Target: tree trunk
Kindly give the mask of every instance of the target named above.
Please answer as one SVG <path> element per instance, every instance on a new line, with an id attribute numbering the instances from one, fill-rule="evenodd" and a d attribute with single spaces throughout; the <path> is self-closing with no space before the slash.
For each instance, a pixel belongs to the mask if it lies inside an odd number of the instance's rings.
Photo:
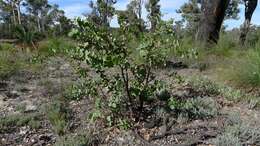
<path id="1" fill-rule="evenodd" d="M 143 24 L 142 19 L 142 7 L 143 3 L 142 0 L 138 0 L 138 7 L 137 5 L 138 9 L 137 7 L 138 22 L 139 31 L 141 32 L 145 31 L 143 30 L 143 26 L 142 22 Z"/>
<path id="2" fill-rule="evenodd" d="M 41 16 L 40 25 L 41 23 L 41 30 L 44 34 L 45 32 L 45 26 L 46 20 L 46 16 Z"/>
<path id="3" fill-rule="evenodd" d="M 39 16 L 37 16 L 37 21 L 38 31 L 41 32 L 41 25 Z"/>
<path id="4" fill-rule="evenodd" d="M 244 0 L 245 4 L 245 20 L 243 25 L 241 29 L 240 41 L 243 46 L 246 40 L 246 38 L 250 28 L 250 24 L 251 22 L 252 16 L 257 6 L 258 1 L 256 0 Z"/>
<path id="5" fill-rule="evenodd" d="M 139 19 L 142 19 L 142 0 L 139 0 L 138 3 L 138 15 Z"/>
<path id="6" fill-rule="evenodd" d="M 20 5 L 20 1 L 18 1 L 16 5 L 17 10 L 18 24 L 21 25 L 22 24 L 21 19 L 21 14 Z"/>
<path id="7" fill-rule="evenodd" d="M 108 0 L 106 0 L 105 3 L 105 12 L 103 18 L 103 25 L 107 27 L 109 27 L 108 18 Z"/>
<path id="8" fill-rule="evenodd" d="M 203 0 L 202 5 L 202 14 L 200 22 L 200 26 L 198 30 L 197 36 L 197 40 L 204 44 L 208 44 L 217 43 L 219 38 L 219 34 L 225 15 L 226 10 L 230 1 L 231 0 Z"/>
<path id="9" fill-rule="evenodd" d="M 13 21 L 14 25 L 17 25 L 16 17 L 15 10 L 15 3 L 13 2 L 11 2 L 12 12 L 13 17 Z"/>

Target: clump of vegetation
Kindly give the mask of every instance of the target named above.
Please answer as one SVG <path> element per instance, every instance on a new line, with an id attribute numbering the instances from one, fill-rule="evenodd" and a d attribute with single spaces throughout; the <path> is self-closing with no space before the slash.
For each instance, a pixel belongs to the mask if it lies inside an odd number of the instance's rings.
<path id="1" fill-rule="evenodd" d="M 19 114 L 9 115 L 0 119 L 0 133 L 7 132 L 11 132 L 13 128 L 14 129 L 18 127 L 25 126 L 29 126 L 34 129 L 36 129 L 40 128 L 41 124 L 40 122 L 41 118 L 40 119 L 41 115 L 38 113 L 31 113 L 29 114 Z"/>
<path id="2" fill-rule="evenodd" d="M 52 103 L 46 107 L 46 115 L 50 122 L 54 131 L 58 134 L 60 135 L 64 135 L 69 129 L 69 119 L 71 118 L 71 114 L 67 104 L 63 99 L 57 99 L 52 102 L 54 103 Z"/>
<path id="3" fill-rule="evenodd" d="M 7 43 L 0 43 L 0 51 L 2 51 L 11 50 L 15 48 L 15 46 L 11 44 Z"/>
<path id="4" fill-rule="evenodd" d="M 195 76 L 191 77 L 188 81 L 188 82 L 196 91 L 209 95 L 216 95 L 220 94 L 219 87 L 219 85 L 208 79 L 204 77 L 200 77 L 200 76 L 198 77 Z"/>
<path id="5" fill-rule="evenodd" d="M 218 115 L 219 113 L 219 106 L 214 99 L 207 97 L 202 98 L 198 97 L 199 98 L 195 98 L 189 99 L 185 101 L 178 101 L 177 99 L 173 98 L 170 99 L 168 103 L 168 106 L 178 114 L 183 117 L 190 119 L 205 119 L 214 117 Z"/>
<path id="6" fill-rule="evenodd" d="M 131 35 L 122 22 L 121 24 L 119 34 L 112 34 L 105 28 L 95 26 L 91 22 L 78 19 L 77 22 L 77 29 L 72 32 L 72 36 L 81 42 L 75 54 L 76 58 L 89 64 L 92 69 L 98 74 L 98 77 L 91 82 L 95 84 L 90 86 L 92 86 L 94 93 L 93 97 L 104 100 L 101 105 L 109 108 L 113 118 L 111 118 L 114 125 L 121 120 L 113 122 L 113 119 L 118 120 L 114 117 L 125 117 L 126 113 L 122 114 L 127 108 L 131 115 L 136 112 L 140 114 L 142 112 L 145 102 L 151 100 L 154 96 L 159 82 L 154 78 L 153 69 L 155 69 L 163 64 L 167 57 L 168 49 L 177 46 L 168 39 L 162 39 L 160 34 L 166 35 L 170 38 L 174 37 L 172 29 L 168 23 L 161 23 L 156 31 L 147 35 L 141 42 L 138 46 L 135 51 L 138 52 L 138 61 L 131 59 L 132 48 L 128 44 L 128 40 L 131 40 Z M 107 74 L 112 70 L 115 72 L 110 75 Z"/>
<path id="7" fill-rule="evenodd" d="M 67 89 L 65 92 L 65 95 L 64 95 L 66 99 L 71 101 L 71 100 L 75 101 L 74 100 L 78 101 L 82 99 L 87 95 L 88 95 L 89 90 L 88 87 L 87 89 L 88 85 L 87 83 L 81 83 L 77 84 L 74 84 L 72 85 L 68 88 Z"/>
<path id="8" fill-rule="evenodd" d="M 94 136 L 89 132 L 77 132 L 76 136 L 71 134 L 63 136 L 57 139 L 56 144 L 55 142 L 54 146 L 87 146 L 94 145 L 95 143 Z"/>
<path id="9" fill-rule="evenodd" d="M 41 55 L 45 54 L 49 56 L 52 56 L 56 54 L 69 54 L 75 47 L 74 43 L 71 39 L 63 38 L 65 37 L 60 37 L 58 38 L 50 38 L 46 40 L 39 42 L 39 53 L 41 53 Z"/>
<path id="10" fill-rule="evenodd" d="M 15 34 L 18 40 L 22 45 L 22 47 L 23 49 L 29 47 L 34 47 L 32 48 L 36 49 L 35 43 L 36 39 L 35 32 L 32 31 L 27 28 L 20 25 L 18 26 L 16 26 L 15 30 Z"/>
<path id="11" fill-rule="evenodd" d="M 255 87 L 260 86 L 260 68 L 259 70 L 260 64 L 260 49 L 256 48 L 257 49 L 249 50 L 249 51 L 246 55 L 245 59 L 240 61 L 239 65 L 235 65 L 233 77 L 235 81 L 241 85 L 249 85 Z"/>
<path id="12" fill-rule="evenodd" d="M 217 45 L 211 49 L 209 51 L 210 54 L 213 54 L 219 57 L 228 57 L 232 56 L 232 54 L 235 49 L 239 49 L 240 47 L 237 42 L 239 42 L 234 38 L 236 37 L 231 37 L 235 35 L 233 34 L 224 34 L 226 33 L 222 34 L 219 41 Z"/>
<path id="13" fill-rule="evenodd" d="M 239 102 L 240 101 L 244 99 L 245 100 L 248 96 L 241 91 L 239 90 L 234 89 L 230 87 L 223 86 L 219 88 L 220 93 L 227 99 L 231 101 Z"/>
<path id="14" fill-rule="evenodd" d="M 10 53 L 5 52 L 1 52 L 0 57 L 0 77 L 1 79 L 5 79 L 17 70 L 19 65 L 17 64 L 12 63 L 12 60 L 8 57 L 10 57 L 9 54 Z"/>
<path id="15" fill-rule="evenodd" d="M 0 49 L 0 79 L 4 80 L 8 79 L 8 77 L 12 76 L 12 75 L 20 70 L 24 69 L 29 70 L 33 72 L 37 72 L 41 66 L 41 64 L 37 63 L 31 63 L 32 55 L 31 53 L 26 53 L 20 50 L 18 50 L 12 49 L 14 50 L 9 50 L 1 51 Z"/>
<path id="16" fill-rule="evenodd" d="M 214 145 L 221 146 L 228 146 L 232 145 L 236 146 L 249 145 L 259 145 L 260 143 L 260 132 L 259 127 L 257 128 L 252 127 L 249 125 L 236 118 L 236 122 L 235 120 L 234 123 L 229 123 L 232 125 L 227 126 L 224 131 L 224 133 L 220 135 L 215 139 L 213 141 Z"/>

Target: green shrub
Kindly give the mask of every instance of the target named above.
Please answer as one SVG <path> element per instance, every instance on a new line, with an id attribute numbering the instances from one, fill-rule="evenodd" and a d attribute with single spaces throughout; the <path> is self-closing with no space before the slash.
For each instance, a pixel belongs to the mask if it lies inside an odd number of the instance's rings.
<path id="1" fill-rule="evenodd" d="M 241 59 L 240 57 L 240 61 L 238 61 L 233 69 L 234 69 L 233 76 L 233 80 L 237 82 L 238 84 L 243 85 L 248 85 L 256 87 L 256 86 L 260 86 L 260 48 L 255 48 L 257 49 L 249 50 L 244 60 L 243 58 Z"/>
<path id="2" fill-rule="evenodd" d="M 71 135 L 73 134 L 63 136 L 57 139 L 56 144 L 55 142 L 54 146 L 91 146 L 94 141 L 94 137 L 93 137 L 92 133 L 88 132 L 77 132 L 77 134 L 75 135 Z"/>
<path id="3" fill-rule="evenodd" d="M 22 58 L 16 53 L 8 51 L 1 51 L 0 54 L 0 79 L 6 79 L 21 68 L 24 67 L 25 59 L 26 58 Z"/>
<path id="4" fill-rule="evenodd" d="M 0 51 L 9 50 L 11 50 L 15 48 L 14 45 L 6 43 L 0 43 Z"/>
<path id="5" fill-rule="evenodd" d="M 260 143 L 260 128 L 255 128 L 245 124 L 246 123 L 240 123 L 242 124 L 238 124 L 231 126 L 226 127 L 225 132 L 221 135 L 220 135 L 214 140 L 213 141 L 214 145 L 219 146 L 233 146 L 252 145 L 259 145 Z"/>
<path id="6" fill-rule="evenodd" d="M 207 97 L 203 98 L 197 97 L 199 98 L 189 99 L 185 101 L 179 101 L 174 98 L 171 98 L 168 103 L 168 105 L 172 110 L 176 111 L 178 115 L 184 116 L 189 119 L 200 119 L 211 118 L 219 114 L 218 109 L 219 111 L 219 106 L 215 100 L 211 98 Z"/>
<path id="7" fill-rule="evenodd" d="M 16 26 L 14 31 L 15 31 L 16 38 L 17 38 L 20 43 L 22 43 L 23 47 L 25 47 L 29 46 L 34 48 L 35 50 L 36 48 L 35 43 L 36 39 L 36 35 L 35 35 L 36 33 L 30 29 L 20 25 L 18 26 Z"/>
<path id="8" fill-rule="evenodd" d="M 68 129 L 69 121 L 71 114 L 70 116 L 70 111 L 66 102 L 61 99 L 55 99 L 51 104 L 46 107 L 46 114 L 51 124 L 53 129 L 56 133 L 60 135 L 64 135 Z"/>
<path id="9" fill-rule="evenodd" d="M 39 52 L 42 53 L 46 54 L 47 55 L 64 54 L 68 54 L 75 46 L 73 41 L 67 38 L 49 38 L 49 39 L 42 41 L 39 43 Z"/>
<path id="10" fill-rule="evenodd" d="M 132 53 L 132 48 L 129 48 L 128 42 L 131 42 L 132 37 L 123 24 L 121 25 L 119 31 L 118 29 L 119 34 L 115 35 L 105 28 L 99 27 L 90 22 L 77 19 L 77 28 L 70 34 L 80 42 L 75 52 L 74 56 L 79 60 L 88 64 L 91 68 L 94 71 L 98 74 L 97 78 L 92 79 L 92 85 L 88 86 L 90 88 L 95 88 L 91 97 L 106 99 L 106 101 L 102 101 L 102 105 L 109 108 L 110 114 L 111 112 L 112 121 L 116 125 L 127 125 L 126 122 L 114 117 L 121 117 L 127 114 L 121 113 L 127 110 L 136 113 L 143 111 L 143 105 L 149 100 L 154 97 L 158 85 L 158 81 L 154 77 L 153 69 L 163 65 L 166 59 L 170 48 L 173 47 L 177 47 L 176 42 L 169 39 L 162 38 L 161 36 L 167 34 L 169 38 L 174 38 L 172 27 L 167 23 L 162 23 L 154 33 L 147 34 L 146 37 L 141 39 L 135 50 L 138 60 L 133 60 Z M 96 116 L 100 117 L 100 109 L 97 113 Z M 108 76 L 107 72 L 113 70 Z"/>
<path id="11" fill-rule="evenodd" d="M 11 76 L 18 71 L 24 69 L 24 70 L 28 70 L 33 72 L 37 72 L 41 66 L 41 64 L 36 63 L 32 63 L 30 60 L 32 56 L 32 54 L 28 52 L 24 52 L 20 50 L 14 51 L 7 50 L 5 51 L 0 51 L 0 79 L 2 79 L 4 80 Z"/>
<path id="12" fill-rule="evenodd" d="M 215 144 L 213 145 L 220 146 L 242 146 L 244 145 L 240 142 L 239 138 L 229 133 L 225 133 L 221 135 L 216 138 L 213 143 Z"/>
<path id="13" fill-rule="evenodd" d="M 87 89 L 88 85 L 86 83 L 83 83 L 79 84 L 72 85 L 68 88 L 66 89 L 65 93 L 64 97 L 65 95 L 65 98 L 71 101 L 72 100 L 76 100 L 76 101 L 80 100 L 86 96 L 88 95 L 88 87 Z"/>
<path id="14" fill-rule="evenodd" d="M 224 57 L 228 57 L 232 56 L 232 51 L 233 51 L 239 48 L 238 41 L 233 38 L 237 38 L 231 35 L 233 34 L 222 34 L 219 40 L 217 45 L 209 50 L 209 52 L 218 56 Z"/>
<path id="15" fill-rule="evenodd" d="M 247 36 L 245 44 L 246 42 L 246 47 L 252 47 L 259 48 L 259 47 L 260 43 L 259 45 L 260 39 L 259 40 L 260 36 L 260 30 L 259 28 L 251 27 L 251 28 Z"/>
<path id="16" fill-rule="evenodd" d="M 221 86 L 219 90 L 222 95 L 227 99 L 231 101 L 238 102 L 242 100 L 244 99 L 242 98 L 246 99 L 247 95 L 242 92 L 242 91 L 234 89 L 230 87 L 225 86 Z"/>
<path id="17" fill-rule="evenodd" d="M 194 76 L 189 79 L 188 78 L 188 82 L 196 91 L 207 94 L 208 95 L 213 95 L 211 94 L 218 95 L 220 93 L 219 90 L 219 85 L 218 85 L 212 81 L 204 77 L 200 77 Z"/>
<path id="18" fill-rule="evenodd" d="M 41 115 L 38 113 L 34 113 L 30 114 L 19 114 L 9 115 L 0 119 L 0 133 L 3 132 L 8 131 L 12 128 L 14 128 L 24 126 L 30 126 L 32 128 L 36 129 L 40 128 L 41 125 L 40 120 Z"/>

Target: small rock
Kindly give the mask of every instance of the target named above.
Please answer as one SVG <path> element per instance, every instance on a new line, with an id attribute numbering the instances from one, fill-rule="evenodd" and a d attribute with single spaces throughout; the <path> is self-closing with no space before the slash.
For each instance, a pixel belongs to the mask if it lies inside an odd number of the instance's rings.
<path id="1" fill-rule="evenodd" d="M 150 129 L 154 127 L 156 126 L 154 125 L 156 125 L 154 121 L 150 121 L 152 122 L 145 122 L 144 124 L 144 128 L 149 128 Z"/>
<path id="2" fill-rule="evenodd" d="M 120 145 L 124 145 L 125 141 L 125 139 L 121 137 L 120 136 L 117 140 L 118 144 Z"/>
<path id="3" fill-rule="evenodd" d="M 26 105 L 25 112 L 33 112 L 37 110 L 37 107 L 34 105 L 28 104 L 30 105 Z"/>
<path id="4" fill-rule="evenodd" d="M 60 67 L 60 70 L 68 70 L 70 68 L 70 64 L 67 63 L 63 65 Z"/>
<path id="5" fill-rule="evenodd" d="M 176 91 L 174 94 L 174 96 L 182 98 L 183 97 L 189 97 L 189 91 L 183 90 L 181 91 Z"/>
<path id="6" fill-rule="evenodd" d="M 21 127 L 20 130 L 19 134 L 24 135 L 28 133 L 29 131 L 28 127 Z"/>
<path id="7" fill-rule="evenodd" d="M 56 69 L 56 68 L 51 66 L 51 67 L 48 68 L 49 71 L 55 71 Z"/>
<path id="8" fill-rule="evenodd" d="M 30 145 L 33 145 L 37 143 L 37 140 L 34 138 L 33 137 L 30 141 Z"/>
<path id="9" fill-rule="evenodd" d="M 6 94 L 8 97 L 9 98 L 15 98 L 19 97 L 19 93 L 17 91 L 13 90 L 14 91 L 11 91 Z"/>
<path id="10" fill-rule="evenodd" d="M 167 131 L 167 125 L 164 125 L 160 127 L 159 130 L 158 134 L 160 135 L 164 135 Z"/>

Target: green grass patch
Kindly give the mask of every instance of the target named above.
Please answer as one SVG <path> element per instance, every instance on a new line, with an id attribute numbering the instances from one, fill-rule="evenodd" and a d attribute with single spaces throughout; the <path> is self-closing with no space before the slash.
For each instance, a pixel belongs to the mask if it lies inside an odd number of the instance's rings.
<path id="1" fill-rule="evenodd" d="M 50 38 L 43 41 L 39 42 L 39 46 L 38 46 L 40 55 L 41 54 L 44 54 L 48 56 L 52 56 L 56 54 L 67 54 L 75 48 L 75 42 L 70 39 L 60 37 L 62 38 Z"/>
<path id="2" fill-rule="evenodd" d="M 49 105 L 47 105 L 46 110 L 46 115 L 51 124 L 54 131 L 55 132 L 60 135 L 64 135 L 68 130 L 70 116 L 70 110 L 68 109 L 68 105 L 65 100 L 64 102 L 63 99 L 56 99 Z"/>
<path id="3" fill-rule="evenodd" d="M 73 134 L 63 136 L 57 139 L 57 142 L 53 145 L 56 146 L 91 146 L 94 141 L 95 140 L 91 140 L 95 138 L 91 135 L 91 133 L 89 132 L 77 132 L 77 134 L 75 135 L 71 135 Z"/>
<path id="4" fill-rule="evenodd" d="M 11 50 L 15 48 L 14 45 L 7 43 L 0 43 L 0 51 L 9 50 Z"/>
<path id="5" fill-rule="evenodd" d="M 0 47 L 0 79 L 4 80 L 9 78 L 11 76 L 17 72 L 21 70 L 25 70 L 33 72 L 37 72 L 41 70 L 41 64 L 39 63 L 33 62 L 35 52 L 29 52 L 25 51 L 20 48 L 18 48 L 13 45 L 9 44 L 1 44 L 0 46 L 2 46 L 4 45 L 4 47 Z"/>
<path id="6" fill-rule="evenodd" d="M 240 60 L 238 60 L 234 68 L 233 69 L 233 80 L 237 82 L 240 85 L 247 85 L 255 87 L 260 87 L 260 48 L 256 48 L 258 49 L 249 50 L 245 57 L 241 57 Z"/>
<path id="7" fill-rule="evenodd" d="M 238 117 L 231 117 L 234 115 L 230 115 L 229 120 L 232 123 L 226 127 L 225 128 L 223 133 L 217 136 L 218 137 L 212 140 L 212 141 L 214 145 L 219 146 L 234 146 L 253 145 L 259 145 L 260 143 L 259 141 L 260 137 L 260 132 L 259 127 L 253 127 L 246 123 L 242 122 L 240 118 Z M 232 121 L 235 120 L 237 121 Z"/>
<path id="8" fill-rule="evenodd" d="M 41 115 L 38 113 L 32 113 L 28 114 L 17 114 L 9 115 L 0 119 L 0 133 L 5 132 L 12 132 L 12 129 L 18 127 L 25 126 L 29 126 L 34 129 L 36 129 L 40 128 L 41 125 L 40 120 Z"/>
<path id="9" fill-rule="evenodd" d="M 250 108 L 255 108 L 260 106 L 260 99 L 256 96 L 249 94 L 246 93 L 241 90 L 237 89 L 234 88 L 220 83 L 216 83 L 204 77 L 198 76 L 193 76 L 187 79 L 189 84 L 197 91 L 206 93 L 210 95 L 220 95 L 227 99 L 227 100 L 235 102 L 240 102 L 242 101 L 247 102 Z"/>

